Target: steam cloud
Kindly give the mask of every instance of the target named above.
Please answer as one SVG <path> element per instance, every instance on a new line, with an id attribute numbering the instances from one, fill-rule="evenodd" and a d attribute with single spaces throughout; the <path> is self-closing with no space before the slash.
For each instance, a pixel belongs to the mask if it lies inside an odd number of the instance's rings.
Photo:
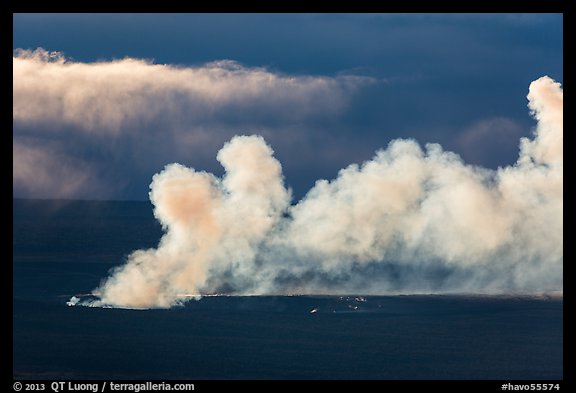
<path id="1" fill-rule="evenodd" d="M 222 178 L 176 164 L 170 164 L 153 177 L 150 194 L 155 216 L 163 226 L 165 233 L 156 249 L 134 251 L 93 293 L 101 299 L 92 304 L 134 308 L 170 307 L 186 301 L 187 296 L 217 293 L 240 294 L 308 294 L 351 293 L 374 294 L 472 292 L 477 293 L 525 293 L 562 292 L 563 282 L 563 93 L 561 85 L 546 76 L 530 84 L 528 105 L 537 122 L 533 139 L 521 138 L 518 161 L 512 166 L 492 170 L 466 165 L 456 154 L 445 151 L 437 144 L 427 144 L 423 150 L 415 140 L 394 140 L 369 161 L 342 169 L 334 181 L 319 180 L 302 200 L 292 206 L 290 191 L 284 185 L 280 163 L 273 156 L 273 151 L 260 136 L 235 136 L 221 149 L 217 157 L 227 172 Z"/>
<path id="2" fill-rule="evenodd" d="M 344 75 L 333 78 L 314 76 L 291 76 L 275 73 L 263 68 L 249 68 L 231 60 L 219 60 L 196 67 L 177 67 L 134 58 L 88 63 L 79 62 L 68 59 L 60 52 L 52 52 L 39 48 L 35 50 L 16 49 L 13 55 L 13 121 L 23 125 L 55 125 L 53 132 L 61 132 L 62 126 L 75 126 L 82 132 L 116 136 L 123 133 L 129 125 L 150 122 L 160 118 L 178 128 L 190 128 L 191 124 L 219 123 L 214 119 L 225 118 L 245 119 L 248 111 L 252 117 L 257 109 L 262 118 L 269 112 L 285 120 L 299 121 L 307 117 L 312 118 L 321 114 L 333 115 L 345 106 L 349 95 L 359 87 L 376 82 L 370 77 Z"/>
<path id="3" fill-rule="evenodd" d="M 288 75 L 257 67 L 247 67 L 230 60 L 221 60 L 195 66 L 157 65 L 153 61 L 134 58 L 89 62 L 81 62 L 65 57 L 63 53 L 38 48 L 34 50 L 15 49 L 13 55 L 13 120 L 16 127 L 13 136 L 13 184 L 16 194 L 48 197 L 117 199 L 112 190 L 127 187 L 128 177 L 147 178 L 165 163 L 187 159 L 191 150 L 202 153 L 195 155 L 196 162 L 210 160 L 222 143 L 235 135 L 237 128 L 258 129 L 259 133 L 296 146 L 308 145 L 308 130 L 298 125 L 313 123 L 335 118 L 349 106 L 353 95 L 364 87 L 378 83 L 374 78 L 353 75 L 323 76 Z M 148 160 L 132 159 L 140 156 L 149 156 Z"/>

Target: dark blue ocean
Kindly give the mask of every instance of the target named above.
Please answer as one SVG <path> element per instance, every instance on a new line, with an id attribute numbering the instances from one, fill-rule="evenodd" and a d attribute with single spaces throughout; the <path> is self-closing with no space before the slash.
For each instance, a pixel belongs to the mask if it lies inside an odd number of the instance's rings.
<path id="1" fill-rule="evenodd" d="M 72 295 L 88 293 L 135 249 L 155 247 L 162 234 L 148 202 L 101 202 L 15 200 L 13 206 L 13 378 L 18 379 L 133 379 L 156 380 L 185 379 L 289 379 L 482 380 L 554 380 L 563 378 L 563 302 L 561 298 L 461 296 L 364 296 L 360 294 L 337 296 L 316 296 L 206 297 L 169 310 L 131 310 L 106 308 L 68 307 L 66 303 Z"/>

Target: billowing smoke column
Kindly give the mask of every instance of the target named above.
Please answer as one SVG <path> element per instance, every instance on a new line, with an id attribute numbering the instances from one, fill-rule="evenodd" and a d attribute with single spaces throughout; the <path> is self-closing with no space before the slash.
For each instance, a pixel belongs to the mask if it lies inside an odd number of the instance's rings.
<path id="1" fill-rule="evenodd" d="M 272 150 L 260 136 L 236 136 L 221 149 L 217 158 L 227 171 L 222 178 L 173 163 L 153 178 L 150 195 L 156 218 L 162 223 L 165 233 L 156 249 L 134 251 L 94 293 L 100 300 L 92 304 L 134 308 L 171 307 L 195 295 L 220 293 L 237 294 L 370 294 L 470 292 L 475 293 L 526 293 L 561 292 L 563 287 L 563 93 L 560 85 L 546 76 L 531 83 L 528 96 L 530 111 L 538 122 L 533 139 L 522 138 L 518 161 L 512 166 L 491 170 L 465 165 L 456 154 L 444 151 L 438 144 L 428 144 L 424 150 L 413 140 L 394 140 L 370 161 L 342 169 L 334 181 L 319 180 L 303 199 L 294 205 L 290 205 L 290 191 L 284 187 L 280 163 L 274 158 Z"/>
<path id="2" fill-rule="evenodd" d="M 260 136 L 241 136 L 234 138 L 221 149 L 217 158 L 226 170 L 226 176 L 221 180 L 206 172 L 199 172 L 178 164 L 170 164 L 160 173 L 154 176 L 151 186 L 150 198 L 155 207 L 154 213 L 166 231 L 157 249 L 139 250 L 131 254 L 126 265 L 119 267 L 102 287 L 95 292 L 105 304 L 133 307 L 169 307 L 179 300 L 182 294 L 199 293 L 205 290 L 205 283 L 215 272 L 230 269 L 241 271 L 255 269 L 254 263 L 258 249 L 276 225 L 289 204 L 290 195 L 283 185 L 280 164 L 272 155 L 273 151 Z"/>

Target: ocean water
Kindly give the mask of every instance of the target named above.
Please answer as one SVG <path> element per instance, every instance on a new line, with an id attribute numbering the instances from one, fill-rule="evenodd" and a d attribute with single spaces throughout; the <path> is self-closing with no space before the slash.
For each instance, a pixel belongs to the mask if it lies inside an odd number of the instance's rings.
<path id="1" fill-rule="evenodd" d="M 563 378 L 563 298 L 535 297 L 414 295 L 410 296 L 364 296 L 360 293 L 339 296 L 263 296 L 245 297 L 217 296 L 188 301 L 184 306 L 166 310 L 131 310 L 106 308 L 70 307 L 65 304 L 72 295 L 86 295 L 135 249 L 155 247 L 162 234 L 148 202 L 103 202 L 13 200 L 13 378 L 18 379 L 138 379 L 151 380 L 192 379 L 358 380 L 555 380 Z"/>

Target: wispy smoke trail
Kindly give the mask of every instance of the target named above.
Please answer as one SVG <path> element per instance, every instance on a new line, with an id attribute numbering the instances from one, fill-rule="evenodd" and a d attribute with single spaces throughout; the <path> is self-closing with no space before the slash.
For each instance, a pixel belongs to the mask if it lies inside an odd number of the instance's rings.
<path id="1" fill-rule="evenodd" d="M 229 293 L 233 294 L 346 293 L 376 294 L 473 292 L 478 293 L 526 293 L 563 291 L 563 92 L 560 85 L 546 76 L 531 83 L 528 96 L 530 111 L 538 122 L 532 139 L 522 138 L 517 164 L 494 171 L 467 165 L 454 153 L 443 151 L 439 145 L 429 143 L 423 150 L 414 140 L 394 140 L 370 161 L 342 169 L 334 181 L 319 180 L 303 199 L 294 205 L 290 205 L 290 191 L 284 186 L 280 163 L 274 158 L 272 150 L 260 136 L 236 136 L 224 146 L 217 157 L 227 172 L 222 178 L 176 164 L 169 165 L 152 179 L 150 196 L 156 216 L 166 232 L 156 249 L 134 251 L 94 292 L 100 299 L 96 304 L 137 308 L 170 307 L 188 299 L 187 294 Z"/>

